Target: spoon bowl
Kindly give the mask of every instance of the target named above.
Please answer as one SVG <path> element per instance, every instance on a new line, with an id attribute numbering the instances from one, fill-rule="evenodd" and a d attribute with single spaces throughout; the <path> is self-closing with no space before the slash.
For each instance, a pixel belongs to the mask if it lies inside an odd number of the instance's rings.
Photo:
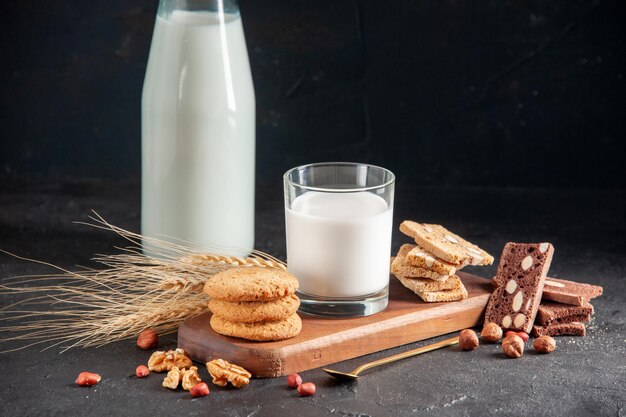
<path id="1" fill-rule="evenodd" d="M 323 368 L 323 372 L 324 371 L 328 374 L 336 379 L 344 381 L 352 381 L 357 379 L 358 377 L 359 376 L 352 373 L 346 373 L 326 368 Z"/>

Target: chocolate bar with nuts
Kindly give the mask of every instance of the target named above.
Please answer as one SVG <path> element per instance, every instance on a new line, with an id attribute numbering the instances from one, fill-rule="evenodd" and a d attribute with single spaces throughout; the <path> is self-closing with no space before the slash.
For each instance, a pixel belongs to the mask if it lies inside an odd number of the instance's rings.
<path id="1" fill-rule="evenodd" d="M 583 306 L 589 303 L 589 300 L 602 295 L 603 291 L 603 287 L 594 285 L 547 277 L 544 283 L 543 299 L 576 306 Z"/>
<path id="2" fill-rule="evenodd" d="M 530 333 L 539 307 L 545 280 L 554 252 L 554 247 L 548 243 L 517 243 L 509 242 L 505 246 L 501 256 L 496 276 L 492 281 L 498 286 L 493 292 L 488 302 L 485 314 L 485 323 L 491 322 L 499 324 L 503 329 L 510 329 Z"/>
<path id="3" fill-rule="evenodd" d="M 590 321 L 590 317 L 594 310 L 592 305 L 588 304 L 583 306 L 575 306 L 551 302 L 546 301 L 542 301 L 539 307 L 535 323 L 539 325 L 548 326 L 561 323 L 580 322 L 586 322 Z"/>
<path id="4" fill-rule="evenodd" d="M 541 326 L 537 325 L 533 326 L 533 336 L 537 337 L 544 336 L 561 336 L 565 335 L 578 336 L 585 336 L 586 332 L 584 323 L 578 322 L 572 322 L 570 323 L 563 323 L 555 324 L 547 326 Z"/>

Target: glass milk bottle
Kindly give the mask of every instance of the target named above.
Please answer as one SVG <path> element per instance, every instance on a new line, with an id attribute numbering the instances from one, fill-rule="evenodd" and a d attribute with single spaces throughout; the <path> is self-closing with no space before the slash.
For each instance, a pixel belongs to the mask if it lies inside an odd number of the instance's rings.
<path id="1" fill-rule="evenodd" d="M 143 235 L 190 246 L 195 250 L 222 254 L 245 255 L 254 247 L 255 98 L 245 39 L 237 0 L 160 0 L 143 88 L 142 105 L 142 213 L 141 226 Z M 157 247 L 144 238 L 144 251 L 158 256 Z"/>

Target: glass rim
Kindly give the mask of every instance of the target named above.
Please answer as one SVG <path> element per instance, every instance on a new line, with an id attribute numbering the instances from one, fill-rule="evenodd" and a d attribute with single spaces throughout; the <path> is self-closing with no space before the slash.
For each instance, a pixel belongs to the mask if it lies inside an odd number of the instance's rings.
<path id="1" fill-rule="evenodd" d="M 392 171 L 383 167 L 367 163 L 351 162 L 319 162 L 317 163 L 310 163 L 294 167 L 288 170 L 283 176 L 284 184 L 290 185 L 304 190 L 331 193 L 340 193 L 359 192 L 370 191 L 388 187 L 394 183 L 396 178 Z M 305 185 L 292 181 L 290 177 L 291 174 L 296 171 L 308 168 L 322 167 L 325 166 L 352 166 L 350 167 L 364 166 L 371 168 L 379 169 L 389 176 L 388 180 L 378 185 L 349 188 L 333 188 L 310 186 Z"/>

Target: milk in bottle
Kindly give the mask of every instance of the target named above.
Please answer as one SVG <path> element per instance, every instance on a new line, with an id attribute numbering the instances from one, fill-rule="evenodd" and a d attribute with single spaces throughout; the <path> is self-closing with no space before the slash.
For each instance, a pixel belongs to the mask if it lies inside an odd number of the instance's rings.
<path id="1" fill-rule="evenodd" d="M 142 234 L 191 246 L 195 250 L 227 254 L 246 255 L 254 245 L 255 101 L 255 97 L 243 29 L 236 1 L 220 0 L 161 0 L 155 26 L 144 83 L 142 105 Z M 154 248 L 144 239 L 144 252 Z"/>

